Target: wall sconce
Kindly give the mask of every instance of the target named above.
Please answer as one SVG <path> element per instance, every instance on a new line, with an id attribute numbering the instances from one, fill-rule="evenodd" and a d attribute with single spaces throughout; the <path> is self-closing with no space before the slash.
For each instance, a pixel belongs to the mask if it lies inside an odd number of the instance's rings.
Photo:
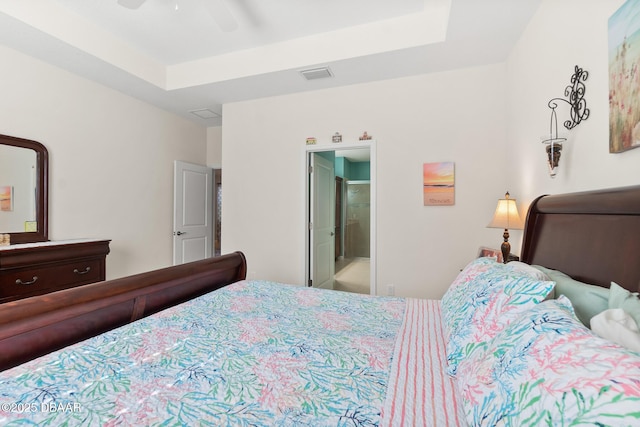
<path id="1" fill-rule="evenodd" d="M 563 148 L 563 144 L 567 139 L 558 135 L 556 110 L 557 104 L 553 106 L 549 105 L 552 110 L 550 124 L 550 129 L 549 138 L 542 141 L 545 145 L 545 149 L 547 154 L 547 158 L 549 173 L 552 178 L 556 176 L 562 149 Z"/>
<path id="2" fill-rule="evenodd" d="M 567 139 L 558 135 L 556 107 L 557 108 L 560 101 L 569 105 L 570 109 L 570 118 L 564 122 L 565 129 L 571 130 L 581 122 L 589 117 L 590 111 L 586 106 L 586 101 L 584 97 L 586 89 L 584 82 L 588 77 L 588 72 L 576 65 L 574 73 L 571 78 L 571 84 L 565 88 L 564 94 L 567 99 L 561 98 L 553 98 L 548 102 L 548 106 L 551 110 L 551 114 L 549 132 L 549 138 L 542 141 L 545 145 L 550 176 L 553 178 L 556 176 L 563 144 Z"/>
<path id="3" fill-rule="evenodd" d="M 501 245 L 501 250 L 503 257 L 503 263 L 507 263 L 511 248 L 509 241 L 509 229 L 523 229 L 524 224 L 518 213 L 516 202 L 516 200 L 510 198 L 509 192 L 505 192 L 505 199 L 499 199 L 492 221 L 488 224 L 487 228 L 500 228 L 504 229 L 503 237 L 504 241 Z"/>

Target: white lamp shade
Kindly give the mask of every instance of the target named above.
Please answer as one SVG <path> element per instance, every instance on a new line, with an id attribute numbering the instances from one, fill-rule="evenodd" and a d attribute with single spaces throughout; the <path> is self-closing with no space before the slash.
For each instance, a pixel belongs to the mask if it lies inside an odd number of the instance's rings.
<path id="1" fill-rule="evenodd" d="M 518 213 L 517 207 L 515 199 L 505 198 L 507 199 L 499 199 L 493 218 L 489 225 L 487 227 L 491 228 L 514 229 L 523 229 L 524 224 Z"/>

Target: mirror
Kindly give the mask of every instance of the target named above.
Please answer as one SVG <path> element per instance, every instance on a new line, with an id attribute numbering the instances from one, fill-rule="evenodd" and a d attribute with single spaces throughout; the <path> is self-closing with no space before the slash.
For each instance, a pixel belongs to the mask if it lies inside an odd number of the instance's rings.
<path id="1" fill-rule="evenodd" d="M 11 234 L 11 244 L 24 243 L 48 241 L 48 153 L 46 148 L 38 142 L 4 135 L 0 135 L 0 234 Z"/>

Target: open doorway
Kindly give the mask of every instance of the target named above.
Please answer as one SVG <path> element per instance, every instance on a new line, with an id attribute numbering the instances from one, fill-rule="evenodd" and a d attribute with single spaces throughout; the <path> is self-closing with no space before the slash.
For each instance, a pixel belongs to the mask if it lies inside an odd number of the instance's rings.
<path id="1" fill-rule="evenodd" d="M 375 141 L 368 141 L 365 143 L 341 144 L 339 148 L 332 146 L 307 146 L 305 152 L 305 162 L 307 173 L 306 222 L 307 228 L 305 232 L 306 264 L 305 269 L 308 286 L 316 287 L 321 282 L 323 286 L 338 290 L 361 293 L 376 294 L 375 252 L 375 190 L 376 186 L 375 165 Z M 318 187 L 311 167 L 314 156 L 332 160 L 335 172 L 331 178 L 331 195 L 318 199 L 318 188 L 328 188 L 326 183 Z M 323 235 L 318 236 L 318 225 L 324 227 L 327 218 L 326 212 L 329 207 L 334 210 L 330 232 L 333 243 L 330 259 L 324 252 L 325 245 L 316 254 L 317 242 L 325 241 Z M 332 280 L 327 282 L 324 274 L 315 279 L 316 272 L 331 271 Z M 318 203 L 326 208 L 320 210 L 326 213 L 322 217 L 314 218 L 314 214 L 318 211 Z"/>

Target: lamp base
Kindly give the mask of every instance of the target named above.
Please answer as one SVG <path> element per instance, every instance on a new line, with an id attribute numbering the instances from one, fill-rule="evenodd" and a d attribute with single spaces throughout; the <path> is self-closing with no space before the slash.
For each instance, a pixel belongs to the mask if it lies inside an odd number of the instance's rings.
<path id="1" fill-rule="evenodd" d="M 503 263 L 505 264 L 508 262 L 510 253 L 511 246 L 509 242 L 508 241 L 509 237 L 509 233 L 507 229 L 504 230 L 503 237 L 504 241 L 501 245 L 501 250 L 503 257 Z"/>

